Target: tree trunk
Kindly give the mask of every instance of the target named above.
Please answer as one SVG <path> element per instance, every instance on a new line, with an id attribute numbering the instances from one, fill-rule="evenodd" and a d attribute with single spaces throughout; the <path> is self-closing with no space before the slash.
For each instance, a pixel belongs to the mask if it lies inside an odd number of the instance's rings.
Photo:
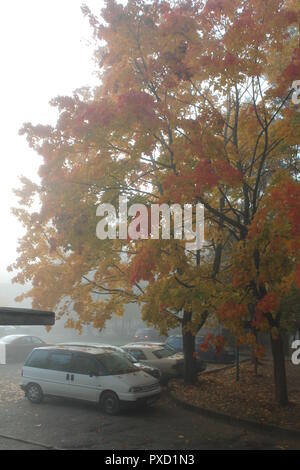
<path id="1" fill-rule="evenodd" d="M 194 384 L 197 380 L 197 375 L 196 360 L 194 355 L 195 351 L 195 336 L 189 331 L 185 329 L 191 321 L 192 317 L 192 312 L 184 312 L 183 322 L 182 327 L 183 325 L 182 335 L 183 333 L 183 341 L 184 363 L 184 373 L 183 375 L 185 384 Z"/>
<path id="2" fill-rule="evenodd" d="M 258 375 L 258 360 L 256 356 L 255 355 L 254 353 L 253 355 L 253 361 L 254 369 L 254 373 L 257 378 Z"/>
<path id="3" fill-rule="evenodd" d="M 257 378 L 258 375 L 258 360 L 256 356 L 255 351 L 253 351 L 253 361 L 254 369 L 254 373 Z M 258 343 L 258 337 L 256 329 L 254 332 L 255 337 L 255 341 L 257 345 Z"/>
<path id="4" fill-rule="evenodd" d="M 288 397 L 287 384 L 285 364 L 285 360 L 283 340 L 280 332 L 277 338 L 273 338 L 271 335 L 271 342 L 273 359 L 274 369 L 275 395 L 276 400 L 279 404 L 283 406 L 288 404 Z"/>
<path id="5" fill-rule="evenodd" d="M 235 356 L 236 354 L 236 382 L 239 382 L 240 378 L 240 352 L 239 347 L 240 346 L 236 345 Z"/>

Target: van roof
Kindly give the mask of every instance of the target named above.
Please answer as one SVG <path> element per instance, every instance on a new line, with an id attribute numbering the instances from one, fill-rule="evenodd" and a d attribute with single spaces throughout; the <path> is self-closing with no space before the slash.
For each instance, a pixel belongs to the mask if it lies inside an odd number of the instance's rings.
<path id="1" fill-rule="evenodd" d="M 98 343 L 80 342 L 65 342 L 57 344 L 57 346 L 64 346 L 69 347 L 67 346 L 75 347 L 73 346 L 83 348 L 85 347 L 90 348 L 95 348 L 99 349 L 104 348 L 110 348 L 112 351 L 112 349 L 119 350 L 123 347 L 119 346 L 102 343 Z"/>
<path id="2" fill-rule="evenodd" d="M 125 352 L 122 346 L 110 345 L 111 344 L 93 343 L 85 343 L 75 342 L 73 343 L 61 343 L 57 345 L 60 346 L 69 346 L 73 347 L 80 348 L 80 350 L 87 348 L 97 349 L 97 350 L 99 354 L 99 350 L 105 350 L 105 352 L 111 351 L 120 352 Z"/>
<path id="3" fill-rule="evenodd" d="M 48 346 L 35 348 L 35 350 L 41 350 L 62 351 L 67 351 L 82 352 L 90 354 L 98 355 L 102 353 L 113 352 L 112 348 L 106 347 L 85 346 L 67 345 L 57 345 L 53 346 Z"/>
<path id="4" fill-rule="evenodd" d="M 147 348 L 148 349 L 155 349 L 162 348 L 165 344 L 166 343 L 156 342 L 133 342 L 135 343 L 130 343 L 123 346 L 124 349 L 128 348 L 137 349 L 143 349 Z"/>

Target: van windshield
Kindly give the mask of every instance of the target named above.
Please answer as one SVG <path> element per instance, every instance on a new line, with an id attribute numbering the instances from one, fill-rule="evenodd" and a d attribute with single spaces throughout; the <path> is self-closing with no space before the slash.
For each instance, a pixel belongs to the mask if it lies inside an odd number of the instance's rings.
<path id="1" fill-rule="evenodd" d="M 137 368 L 129 360 L 124 354 L 120 352 L 114 352 L 106 353 L 97 355 L 97 359 L 103 367 L 104 371 L 105 371 L 105 375 L 114 375 L 125 374 L 137 371 Z"/>

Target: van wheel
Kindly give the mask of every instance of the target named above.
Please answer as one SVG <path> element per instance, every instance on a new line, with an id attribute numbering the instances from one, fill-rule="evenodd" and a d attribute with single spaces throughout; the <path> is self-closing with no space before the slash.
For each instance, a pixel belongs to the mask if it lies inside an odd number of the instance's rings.
<path id="1" fill-rule="evenodd" d="M 120 404 L 119 399 L 115 393 L 110 391 L 107 391 L 102 394 L 100 401 L 100 405 L 103 410 L 106 414 L 113 415 L 117 415 L 120 411 Z"/>
<path id="2" fill-rule="evenodd" d="M 30 402 L 37 404 L 42 402 L 44 397 L 41 387 L 37 384 L 29 384 L 27 387 L 26 392 L 26 396 Z"/>

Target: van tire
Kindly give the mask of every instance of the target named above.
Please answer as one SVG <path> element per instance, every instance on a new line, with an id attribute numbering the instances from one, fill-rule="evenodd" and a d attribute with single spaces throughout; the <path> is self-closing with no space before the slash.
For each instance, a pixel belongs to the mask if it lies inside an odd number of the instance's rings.
<path id="1" fill-rule="evenodd" d="M 100 398 L 100 406 L 101 408 L 106 414 L 111 415 L 117 415 L 120 411 L 120 402 L 118 397 L 114 392 L 110 391 L 106 391 L 104 392 L 103 392 Z"/>
<path id="2" fill-rule="evenodd" d="M 26 396 L 31 403 L 38 404 L 42 402 L 44 397 L 41 387 L 38 384 L 34 383 L 30 383 L 26 388 Z"/>

